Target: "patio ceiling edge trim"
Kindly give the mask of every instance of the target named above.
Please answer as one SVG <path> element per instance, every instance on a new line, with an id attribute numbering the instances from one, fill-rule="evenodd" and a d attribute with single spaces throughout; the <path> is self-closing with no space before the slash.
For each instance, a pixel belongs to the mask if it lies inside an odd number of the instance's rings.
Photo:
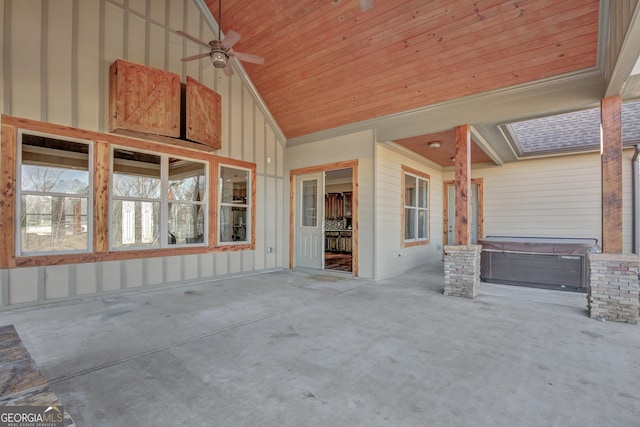
<path id="1" fill-rule="evenodd" d="M 287 140 L 287 147 L 320 141 L 369 129 L 377 129 L 377 142 L 389 141 L 422 135 L 452 129 L 463 121 L 467 124 L 490 122 L 496 123 L 512 121 L 518 118 L 528 118 L 545 112 L 522 111 L 506 115 L 507 111 L 514 112 L 513 103 L 526 98 L 532 98 L 574 89 L 573 97 L 561 96 L 573 100 L 569 106 L 558 105 L 558 99 L 554 99 L 547 108 L 553 106 L 557 108 L 554 112 L 566 111 L 572 104 L 575 109 L 576 102 L 586 106 L 600 101 L 604 88 L 604 81 L 601 67 L 592 67 L 587 69 L 526 83 L 468 96 L 397 113 L 337 127 L 293 138 Z M 496 117 L 496 110 L 503 110 L 504 112 Z M 462 114 L 462 119 L 456 120 L 451 117 L 460 117 Z"/>
<path id="2" fill-rule="evenodd" d="M 503 159 L 496 152 L 489 143 L 480 132 L 480 131 L 473 126 L 471 126 L 471 132 L 472 138 L 476 143 L 493 161 L 497 165 L 501 167 L 504 163 Z"/>

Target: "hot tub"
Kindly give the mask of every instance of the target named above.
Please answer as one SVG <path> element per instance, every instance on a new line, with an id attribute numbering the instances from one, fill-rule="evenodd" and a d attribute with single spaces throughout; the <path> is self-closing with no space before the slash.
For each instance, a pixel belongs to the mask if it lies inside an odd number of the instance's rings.
<path id="1" fill-rule="evenodd" d="M 479 239 L 478 244 L 482 245 L 481 260 L 481 280 L 486 282 L 582 292 L 586 292 L 588 277 L 587 253 L 599 251 L 597 239 L 587 238 L 555 238 L 491 236 Z"/>

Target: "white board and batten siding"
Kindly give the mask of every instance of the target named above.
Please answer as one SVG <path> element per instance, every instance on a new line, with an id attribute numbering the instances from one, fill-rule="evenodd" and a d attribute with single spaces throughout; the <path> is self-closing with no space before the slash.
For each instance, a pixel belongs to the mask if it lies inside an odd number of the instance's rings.
<path id="1" fill-rule="evenodd" d="M 359 230 L 358 253 L 358 277 L 365 279 L 374 279 L 374 273 L 374 177 L 374 156 L 375 144 L 373 131 L 369 130 L 320 141 L 286 147 L 287 175 L 290 170 L 335 163 L 345 161 L 358 161 L 358 224 Z M 287 249 L 289 244 L 288 232 L 285 236 Z M 288 195 L 289 187 L 287 182 L 286 191 Z M 288 209 L 288 197 L 286 203 Z"/>
<path id="2" fill-rule="evenodd" d="M 177 34 L 176 30 L 184 30 L 205 41 L 216 38 L 191 0 L 55 0 L 0 0 L 0 46 L 4 46 L 0 71 L 0 113 L 100 132 L 108 132 L 109 67 L 117 58 L 177 73 L 184 82 L 189 75 L 217 92 L 222 96 L 222 149 L 215 153 L 220 156 L 257 163 L 256 251 L 239 251 L 70 265 L 21 268 L 0 271 L 0 308 L 94 295 L 134 288 L 205 281 L 232 275 L 283 268 L 285 257 L 283 232 L 288 229 L 284 212 L 284 137 L 238 74 L 229 78 L 205 60 L 183 63 L 180 58 L 202 52 L 200 48 Z"/>
<path id="3" fill-rule="evenodd" d="M 375 207 L 376 215 L 376 249 L 375 272 L 376 280 L 395 275 L 415 267 L 439 263 L 442 258 L 443 197 L 442 192 L 443 183 L 441 171 L 429 166 L 423 162 L 418 161 L 415 156 L 405 155 L 382 144 L 376 144 L 376 203 Z M 406 247 L 402 246 L 402 218 L 403 212 L 401 204 L 403 195 L 402 182 L 403 165 L 422 172 L 429 175 L 429 244 Z"/>
<path id="4" fill-rule="evenodd" d="M 586 154 L 527 160 L 506 164 L 501 167 L 477 169 L 472 170 L 472 178 L 483 178 L 484 198 L 484 230 L 486 236 L 517 236 L 597 238 L 600 245 L 602 236 L 601 219 L 601 161 L 598 153 Z M 623 247 L 626 254 L 631 251 L 632 238 L 631 221 L 632 210 L 631 177 L 631 150 L 625 150 L 623 157 Z M 454 180 L 453 173 L 446 173 L 445 180 Z"/>

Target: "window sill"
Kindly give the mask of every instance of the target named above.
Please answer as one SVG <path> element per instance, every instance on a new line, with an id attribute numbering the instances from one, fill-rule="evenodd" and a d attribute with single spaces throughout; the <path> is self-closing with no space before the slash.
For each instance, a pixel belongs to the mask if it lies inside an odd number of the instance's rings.
<path id="1" fill-rule="evenodd" d="M 410 241 L 405 241 L 402 243 L 402 247 L 408 247 L 421 246 L 428 245 L 430 244 L 430 240 L 426 239 L 428 240 Z"/>
<path id="2" fill-rule="evenodd" d="M 120 250 L 102 253 L 86 253 L 59 255 L 56 254 L 27 256 L 16 257 L 14 261 L 14 265 L 4 266 L 0 266 L 0 268 L 27 267 L 58 265 L 74 264 L 94 262 L 117 261 L 133 259 L 163 257 L 223 252 L 250 250 L 256 249 L 254 244 L 246 243 L 247 244 L 229 245 L 205 246 L 152 249 Z"/>

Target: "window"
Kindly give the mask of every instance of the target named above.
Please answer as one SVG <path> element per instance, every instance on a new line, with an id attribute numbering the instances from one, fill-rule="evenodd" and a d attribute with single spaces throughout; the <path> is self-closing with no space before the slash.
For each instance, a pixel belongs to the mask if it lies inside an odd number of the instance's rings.
<path id="1" fill-rule="evenodd" d="M 162 248 L 174 245 L 204 244 L 206 239 L 207 218 L 207 173 L 206 163 L 198 161 L 119 148 L 114 148 L 113 153 L 113 169 L 111 219 L 111 245 L 113 249 L 146 248 Z"/>
<path id="2" fill-rule="evenodd" d="M 162 191 L 161 166 L 161 156 L 122 149 L 113 149 L 112 205 L 111 210 L 111 245 L 113 249 L 117 249 L 133 247 L 159 247 L 161 196 Z"/>
<path id="3" fill-rule="evenodd" d="M 169 244 L 192 244 L 205 242 L 206 228 L 208 214 L 206 199 L 207 182 L 206 165 L 200 162 L 175 158 L 169 158 L 168 204 L 169 208 Z"/>
<path id="4" fill-rule="evenodd" d="M 422 244 L 428 243 L 429 235 L 428 219 L 429 193 L 428 188 L 429 180 L 429 176 L 420 172 L 407 168 L 403 167 L 403 191 L 404 189 L 403 206 L 404 243 L 409 244 L 413 243 Z"/>
<path id="5" fill-rule="evenodd" d="M 20 132 L 18 183 L 20 181 L 17 214 L 19 225 L 16 229 L 17 253 L 21 255 L 49 253 L 79 253 L 91 251 L 92 221 L 91 209 L 93 192 L 91 178 L 92 144 L 87 141 L 55 138 L 45 134 Z"/>
<path id="6" fill-rule="evenodd" d="M 200 150 L 90 131 L 2 115 L 0 186 L 3 190 L 0 211 L 3 225 L 0 229 L 0 241 L 7 243 L 0 251 L 0 269 L 106 261 L 255 249 L 256 193 L 256 163 L 220 157 Z"/>
<path id="7" fill-rule="evenodd" d="M 250 237 L 251 231 L 249 226 L 250 222 L 249 214 L 251 211 L 251 205 L 250 170 L 221 165 L 219 175 L 219 243 L 248 243 Z"/>

